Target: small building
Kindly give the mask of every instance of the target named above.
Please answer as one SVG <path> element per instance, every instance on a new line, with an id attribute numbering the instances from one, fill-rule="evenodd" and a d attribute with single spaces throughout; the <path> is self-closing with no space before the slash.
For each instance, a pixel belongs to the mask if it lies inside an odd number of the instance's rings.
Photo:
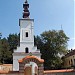
<path id="1" fill-rule="evenodd" d="M 68 53 L 65 55 L 64 60 L 64 67 L 66 68 L 70 68 L 75 67 L 75 49 L 73 50 L 72 50 Z"/>

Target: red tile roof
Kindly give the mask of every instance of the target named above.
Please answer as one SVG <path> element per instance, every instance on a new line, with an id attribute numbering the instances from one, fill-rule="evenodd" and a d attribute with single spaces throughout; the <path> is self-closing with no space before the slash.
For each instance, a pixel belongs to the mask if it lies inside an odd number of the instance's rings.
<path id="1" fill-rule="evenodd" d="M 70 52 L 65 55 L 65 57 L 69 57 L 70 56 L 75 55 L 75 50 L 71 50 L 71 52 Z"/>
<path id="2" fill-rule="evenodd" d="M 17 61 L 19 62 L 23 62 L 24 60 L 31 59 L 35 59 L 42 63 L 44 62 L 44 60 L 39 58 L 35 56 L 27 56 L 24 58 Z"/>
<path id="3" fill-rule="evenodd" d="M 73 69 L 65 69 L 63 70 L 48 70 L 43 72 L 46 73 L 56 73 L 67 72 L 73 72 L 74 71 L 75 73 L 75 70 Z"/>

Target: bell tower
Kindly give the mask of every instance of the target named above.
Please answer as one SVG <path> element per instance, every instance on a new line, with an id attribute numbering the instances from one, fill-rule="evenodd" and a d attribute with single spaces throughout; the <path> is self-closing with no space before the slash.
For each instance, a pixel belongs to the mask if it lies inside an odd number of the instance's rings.
<path id="1" fill-rule="evenodd" d="M 39 49 L 37 49 L 37 46 L 34 46 L 34 19 L 31 19 L 30 17 L 30 13 L 28 9 L 29 7 L 28 1 L 26 0 L 23 5 L 24 11 L 23 9 L 23 14 L 22 19 L 19 19 L 20 33 L 20 45 L 21 46 L 17 47 L 18 48 L 14 50 L 13 57 L 13 71 L 19 71 L 19 64 L 18 60 L 23 58 L 29 55 L 33 55 L 39 57 L 37 58 L 41 58 L 41 54 Z M 32 69 L 34 66 L 32 62 L 30 65 L 33 65 Z M 34 70 L 33 71 L 34 73 Z"/>
<path id="2" fill-rule="evenodd" d="M 32 49 L 34 46 L 34 24 L 33 26 L 34 22 L 34 19 L 30 19 L 29 15 L 30 17 L 30 13 L 28 9 L 29 7 L 28 1 L 26 0 L 24 4 L 23 5 L 24 10 L 23 11 L 23 18 L 21 19 L 19 19 L 20 33 L 20 46 L 24 47 L 26 50 L 28 48 L 29 51 L 27 52 L 31 52 L 34 51 Z M 23 53 L 25 51 L 23 48 Z M 31 50 L 32 50 L 32 51 L 31 51 Z"/>

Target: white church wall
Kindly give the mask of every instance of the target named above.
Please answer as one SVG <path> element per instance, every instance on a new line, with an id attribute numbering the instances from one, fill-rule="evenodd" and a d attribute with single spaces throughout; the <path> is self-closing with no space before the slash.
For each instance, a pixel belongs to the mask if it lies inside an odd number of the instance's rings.
<path id="1" fill-rule="evenodd" d="M 29 50 L 29 52 L 35 52 L 37 50 L 37 47 L 35 47 L 33 46 L 33 43 L 27 44 L 25 43 L 25 44 L 21 44 L 21 46 L 17 48 L 14 52 L 25 52 L 25 48 L 28 47 Z M 25 45 L 26 44 L 26 45 Z"/>
<path id="2" fill-rule="evenodd" d="M 25 57 L 26 56 L 13 56 L 13 71 L 19 71 L 19 65 L 18 60 L 19 60 Z"/>
<path id="3" fill-rule="evenodd" d="M 19 71 L 19 64 L 18 60 L 19 60 L 27 56 L 27 55 L 31 55 L 29 54 L 20 54 L 22 53 L 13 55 L 13 71 Z M 37 58 L 41 58 L 40 54 L 38 53 L 39 54 L 36 53 L 32 54 L 32 55 L 39 57 Z M 34 66 L 35 66 L 35 65 L 34 64 Z"/>
<path id="4" fill-rule="evenodd" d="M 19 69 L 19 65 L 18 60 L 23 58 L 31 53 L 33 54 L 31 55 L 38 56 L 36 57 L 41 58 L 41 56 L 40 51 L 37 51 L 37 46 L 34 46 L 34 26 L 33 22 L 34 24 L 34 19 L 31 19 L 27 18 L 29 19 L 23 18 L 25 19 L 21 19 L 19 20 L 20 30 L 20 47 L 16 47 L 18 48 L 14 50 L 13 57 L 13 69 L 14 71 L 18 71 Z M 28 50 L 27 54 L 26 52 L 26 47 Z M 16 54 L 17 52 L 17 56 Z M 22 53 L 23 53 L 23 54 L 22 55 Z"/>
<path id="5" fill-rule="evenodd" d="M 28 47 L 29 48 L 29 52 L 33 52 L 37 50 L 37 47 L 34 47 L 34 37 L 33 33 L 34 35 L 33 26 L 33 19 L 27 19 L 29 20 L 24 19 L 20 19 L 20 47 L 16 48 L 18 49 L 13 52 L 25 52 L 25 48 Z M 25 37 L 25 33 L 28 32 L 28 37 Z"/>
<path id="6" fill-rule="evenodd" d="M 20 35 L 21 33 L 20 38 L 20 42 L 31 41 L 29 42 L 33 41 L 34 43 L 34 37 L 33 24 L 33 20 L 27 20 L 21 19 L 20 22 Z M 25 37 L 25 32 L 28 32 L 29 33 L 29 37 Z"/>

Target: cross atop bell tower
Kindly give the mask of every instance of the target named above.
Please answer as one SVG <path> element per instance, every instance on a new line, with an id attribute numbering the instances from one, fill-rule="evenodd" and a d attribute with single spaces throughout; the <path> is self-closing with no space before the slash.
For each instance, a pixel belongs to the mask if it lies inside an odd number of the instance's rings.
<path id="1" fill-rule="evenodd" d="M 30 13 L 28 9 L 29 7 L 28 1 L 26 0 L 24 4 L 23 5 L 24 10 L 22 11 L 24 11 L 23 14 L 23 18 L 29 18 Z"/>

